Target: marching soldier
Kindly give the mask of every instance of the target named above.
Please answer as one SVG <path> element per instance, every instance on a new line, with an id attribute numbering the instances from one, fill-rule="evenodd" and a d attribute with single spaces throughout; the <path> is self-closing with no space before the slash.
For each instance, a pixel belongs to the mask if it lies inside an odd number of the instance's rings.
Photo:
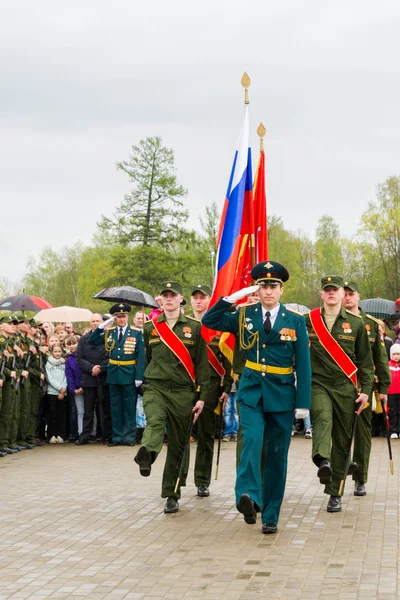
<path id="1" fill-rule="evenodd" d="M 308 338 L 303 317 L 287 309 L 280 301 L 283 290 L 283 283 L 289 279 L 289 274 L 283 266 L 273 260 L 257 264 L 250 273 L 257 284 L 220 299 L 204 316 L 202 321 L 205 326 L 215 330 L 228 331 L 237 335 L 246 360 L 237 394 L 237 401 L 240 406 L 240 419 L 243 432 L 243 446 L 237 471 L 235 491 L 237 508 L 248 524 L 256 523 L 257 511 L 262 513 L 262 532 L 266 534 L 276 533 L 278 520 L 286 483 L 287 459 L 294 415 L 302 419 L 309 414 L 311 380 Z M 242 308 L 233 313 L 229 311 L 231 305 L 259 290 L 259 302 Z M 263 445 L 266 450 L 263 483 L 260 469 Z M 297 387 L 295 387 L 294 362 L 296 363 Z"/>
<path id="2" fill-rule="evenodd" d="M 162 448 L 166 421 L 168 425 L 168 444 L 163 476 L 161 496 L 167 499 L 164 509 L 164 513 L 174 513 L 179 510 L 180 486 L 185 485 L 189 460 L 189 455 L 185 454 L 188 442 L 187 438 L 191 419 L 195 422 L 203 410 L 204 402 L 208 397 L 209 371 L 205 342 L 201 334 L 201 326 L 199 322 L 181 313 L 182 291 L 180 283 L 173 281 L 163 283 L 161 291 L 163 312 L 144 325 L 144 337 L 146 356 L 146 364 L 143 403 L 147 421 L 142 440 L 142 445 L 135 458 L 142 476 L 150 476 L 151 465 L 156 459 Z M 175 491 L 181 463 L 186 458 L 184 475 Z"/>
<path id="3" fill-rule="evenodd" d="M 341 512 L 340 483 L 345 473 L 346 459 L 350 449 L 353 420 L 361 413 L 372 390 L 373 378 L 373 365 L 369 339 L 361 316 L 352 314 L 342 307 L 342 301 L 344 297 L 344 279 L 339 276 L 329 276 L 321 279 L 321 296 L 324 307 L 315 309 L 305 316 L 307 328 L 309 333 L 312 374 L 312 392 L 311 411 L 313 423 L 313 433 L 312 456 L 314 464 L 318 467 L 318 475 L 321 484 L 325 484 L 324 492 L 330 496 L 327 507 L 328 512 Z"/>
<path id="4" fill-rule="evenodd" d="M 42 393 L 41 386 L 45 380 L 45 376 L 41 369 L 45 356 L 42 352 L 41 347 L 42 346 L 39 331 L 40 323 L 36 322 L 35 319 L 30 319 L 30 331 L 27 335 L 30 341 L 31 360 L 28 368 L 31 391 L 30 413 L 28 416 L 26 436 L 26 443 L 38 446 L 43 446 L 44 442 L 36 438 L 36 432 L 38 421 L 40 406 L 40 401 Z"/>
<path id="5" fill-rule="evenodd" d="M 128 323 L 128 315 L 131 310 L 131 306 L 123 303 L 113 305 L 110 310 L 111 318 L 103 322 L 90 334 L 89 343 L 95 345 L 104 344 L 109 360 L 109 364 L 107 372 L 107 383 L 109 384 L 112 427 L 112 440 L 108 446 L 117 446 L 122 445 L 131 446 L 135 445 L 136 425 L 136 408 L 137 388 L 142 384 L 144 367 L 144 350 L 142 333 L 130 327 Z M 115 320 L 117 325 L 107 330 L 103 329 Z"/>
<path id="6" fill-rule="evenodd" d="M 197 496 L 206 497 L 210 495 L 209 487 L 211 480 L 216 424 L 216 415 L 215 410 L 221 400 L 220 412 L 223 419 L 223 408 L 229 396 L 233 380 L 231 373 L 231 364 L 221 351 L 219 347 L 220 335 L 216 334 L 212 340 L 207 344 L 207 357 L 210 368 L 210 382 L 209 393 L 203 410 L 197 422 L 197 447 L 194 474 L 195 484 L 197 488 Z M 206 284 L 199 284 L 191 290 L 191 302 L 194 318 L 200 321 L 207 310 L 211 295 L 211 289 Z"/>
<path id="7" fill-rule="evenodd" d="M 356 315 L 361 316 L 369 339 L 375 371 L 374 384 L 385 411 L 387 400 L 387 394 L 391 379 L 383 335 L 378 321 L 358 307 L 360 297 L 358 285 L 354 282 L 345 281 L 344 286 L 345 295 L 342 302 L 345 309 Z M 366 496 L 365 484 L 368 479 L 368 469 L 371 450 L 371 442 L 372 432 L 371 428 L 372 416 L 372 393 L 368 405 L 364 409 L 357 420 L 354 439 L 353 461 L 357 466 L 353 471 L 352 476 L 355 483 L 354 496 Z"/>

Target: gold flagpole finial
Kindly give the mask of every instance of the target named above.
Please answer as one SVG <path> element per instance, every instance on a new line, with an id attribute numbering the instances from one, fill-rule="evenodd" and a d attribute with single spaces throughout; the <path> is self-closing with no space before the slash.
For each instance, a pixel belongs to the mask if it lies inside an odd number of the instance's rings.
<path id="1" fill-rule="evenodd" d="M 261 122 L 258 127 L 257 129 L 257 133 L 260 138 L 260 151 L 264 151 L 264 137 L 266 134 L 266 130 L 262 122 Z"/>
<path id="2" fill-rule="evenodd" d="M 247 73 L 245 71 L 241 79 L 241 83 L 243 87 L 245 90 L 245 104 L 249 104 L 248 89 L 251 83 L 251 81 Z"/>

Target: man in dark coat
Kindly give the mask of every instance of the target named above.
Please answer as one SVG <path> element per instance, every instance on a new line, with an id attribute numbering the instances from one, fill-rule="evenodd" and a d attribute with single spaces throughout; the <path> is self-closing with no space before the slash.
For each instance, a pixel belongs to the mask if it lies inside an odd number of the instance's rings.
<path id="1" fill-rule="evenodd" d="M 100 314 L 94 313 L 90 322 L 91 331 L 86 334 L 80 339 L 76 352 L 76 360 L 82 372 L 82 384 L 84 399 L 84 411 L 83 428 L 82 433 L 76 443 L 77 445 L 81 445 L 89 443 L 93 428 L 94 416 L 98 397 L 99 385 L 101 388 L 101 406 L 100 414 L 102 417 L 103 438 L 111 439 L 111 422 L 110 409 L 109 388 L 106 380 L 107 378 L 108 360 L 104 344 L 100 345 L 95 345 L 89 342 L 89 338 L 91 334 L 103 320 Z"/>

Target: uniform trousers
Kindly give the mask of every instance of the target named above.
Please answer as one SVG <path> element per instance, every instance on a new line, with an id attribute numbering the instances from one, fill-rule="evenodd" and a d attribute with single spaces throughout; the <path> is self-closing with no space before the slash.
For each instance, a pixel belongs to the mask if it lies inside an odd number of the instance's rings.
<path id="1" fill-rule="evenodd" d="M 287 458 L 291 437 L 293 418 L 293 411 L 264 413 L 262 398 L 255 408 L 240 402 L 240 421 L 243 432 L 243 446 L 237 471 L 235 491 L 237 505 L 242 494 L 248 494 L 262 514 L 262 522 L 277 525 L 285 488 L 287 472 Z M 265 450 L 265 461 L 262 478 L 260 466 L 262 458 L 263 446 Z"/>
<path id="2" fill-rule="evenodd" d="M 358 464 L 357 470 L 353 473 L 352 478 L 355 481 L 359 481 L 365 483 L 368 481 L 368 471 L 372 442 L 372 394 L 369 399 L 369 405 L 360 414 L 357 418 L 355 431 L 353 453 L 352 460 Z"/>
<path id="3" fill-rule="evenodd" d="M 17 439 L 19 426 L 20 416 L 20 389 L 16 390 L 12 390 L 12 398 L 13 402 L 12 409 L 11 422 L 9 432 L 9 447 L 14 448 L 17 446 Z"/>
<path id="4" fill-rule="evenodd" d="M 2 391 L 2 404 L 0 412 L 0 449 L 8 447 L 10 439 L 10 431 L 13 407 L 14 393 L 11 387 L 11 380 L 5 380 L 3 384 Z"/>
<path id="5" fill-rule="evenodd" d="M 31 383 L 29 379 L 24 379 L 21 375 L 20 384 L 20 416 L 18 426 L 17 443 L 23 442 L 27 442 L 27 438 L 28 422 L 30 417 L 31 411 Z"/>
<path id="6" fill-rule="evenodd" d="M 136 401 L 137 393 L 135 383 L 124 385 L 109 384 L 112 430 L 112 441 L 119 443 L 134 442 L 136 434 Z"/>
<path id="7" fill-rule="evenodd" d="M 192 388 L 163 389 L 156 384 L 148 383 L 144 387 L 143 404 L 146 416 L 147 424 L 143 434 L 142 443 L 152 454 L 152 462 L 156 459 L 162 448 L 166 422 L 168 422 L 168 439 L 167 454 L 163 473 L 161 497 L 165 498 L 172 497 L 179 499 L 181 495 L 180 487 L 186 485 L 186 479 L 189 465 L 190 445 L 185 456 L 185 465 L 179 488 L 176 493 L 174 491 L 179 472 L 185 446 L 187 433 L 194 401 L 194 392 Z"/>
<path id="8" fill-rule="evenodd" d="M 31 395 L 30 412 L 28 416 L 27 423 L 27 428 L 26 441 L 29 443 L 34 443 L 36 438 L 36 430 L 38 423 L 41 393 L 40 382 L 37 378 L 31 378 L 30 385 L 31 389 L 30 391 Z"/>
<path id="9" fill-rule="evenodd" d="M 194 479 L 196 487 L 203 486 L 209 486 L 211 481 L 216 424 L 216 417 L 215 410 L 218 404 L 223 388 L 221 388 L 220 379 L 212 378 L 210 381 L 210 391 L 202 412 L 197 422 L 198 426 L 197 431 L 197 446 L 194 473 Z"/>
<path id="10" fill-rule="evenodd" d="M 311 409 L 313 424 L 312 458 L 317 467 L 325 459 L 330 460 L 333 473 L 332 482 L 325 486 L 324 493 L 338 497 L 340 484 L 344 473 L 345 465 L 349 449 L 351 430 L 356 408 L 355 401 L 357 394 L 355 388 L 349 380 L 340 378 L 334 382 L 312 382 L 312 392 Z"/>

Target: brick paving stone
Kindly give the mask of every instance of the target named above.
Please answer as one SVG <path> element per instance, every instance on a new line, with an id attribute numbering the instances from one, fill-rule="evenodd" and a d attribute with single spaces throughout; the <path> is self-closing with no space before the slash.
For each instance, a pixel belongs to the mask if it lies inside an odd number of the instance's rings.
<path id="1" fill-rule="evenodd" d="M 276 536 L 262 536 L 260 523 L 249 527 L 236 511 L 233 490 L 235 470 L 235 443 L 222 445 L 219 481 L 212 481 L 210 498 L 197 498 L 192 473 L 180 501 L 181 510 L 176 515 L 164 515 L 164 500 L 159 497 L 165 449 L 155 464 L 150 478 L 141 478 L 133 461 L 137 448 L 110 448 L 97 444 L 81 447 L 73 445 L 47 446 L 0 459 L 0 477 L 2 500 L 0 514 L 0 600 L 89 599 L 165 600 L 196 599 L 259 600 L 266 597 L 293 600 L 394 600 L 400 597 L 399 565 L 400 443 L 393 443 L 395 476 L 389 475 L 386 440 L 374 438 L 367 497 L 354 498 L 350 478 L 347 483 L 342 514 L 326 513 L 327 497 L 323 494 L 310 459 L 311 443 L 297 435 L 291 443 L 287 489 Z M 192 459 L 196 447 L 191 444 Z"/>

